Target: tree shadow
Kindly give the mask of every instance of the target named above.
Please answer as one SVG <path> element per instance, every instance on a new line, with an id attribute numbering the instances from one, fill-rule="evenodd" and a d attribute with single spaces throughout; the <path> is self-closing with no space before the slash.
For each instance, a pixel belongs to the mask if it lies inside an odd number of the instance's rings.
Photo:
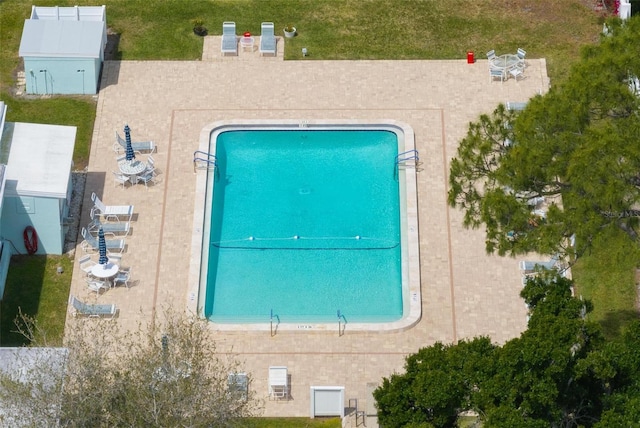
<path id="1" fill-rule="evenodd" d="M 607 339 L 612 339 L 619 338 L 623 333 L 625 329 L 629 324 L 631 322 L 640 318 L 640 314 L 636 311 L 632 310 L 624 310 L 620 311 L 614 311 L 607 313 L 603 319 L 598 323 L 602 326 L 603 333 Z"/>
<path id="2" fill-rule="evenodd" d="M 119 49 L 120 34 L 111 32 L 112 31 L 108 30 L 107 37 L 107 43 L 105 48 L 104 57 L 104 61 L 118 60 L 122 60 L 122 53 Z"/>
<path id="3" fill-rule="evenodd" d="M 25 314 L 35 318 L 39 309 L 47 258 L 45 255 L 40 256 L 14 255 L 11 260 L 2 301 L 0 301 L 0 346 L 21 346 L 29 344 L 29 340 L 17 331 L 15 321 L 20 311 Z"/>

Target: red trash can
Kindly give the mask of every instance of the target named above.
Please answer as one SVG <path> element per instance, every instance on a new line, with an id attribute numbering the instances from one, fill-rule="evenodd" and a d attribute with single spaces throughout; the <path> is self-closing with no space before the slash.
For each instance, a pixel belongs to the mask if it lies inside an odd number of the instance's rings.
<path id="1" fill-rule="evenodd" d="M 474 56 L 474 52 L 472 51 L 468 51 L 467 54 L 467 63 L 469 64 L 473 64 L 475 61 Z"/>

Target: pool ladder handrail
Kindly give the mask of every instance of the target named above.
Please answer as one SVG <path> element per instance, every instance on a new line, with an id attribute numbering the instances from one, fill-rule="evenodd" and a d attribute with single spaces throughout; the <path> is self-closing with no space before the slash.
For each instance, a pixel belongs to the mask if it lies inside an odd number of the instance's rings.
<path id="1" fill-rule="evenodd" d="M 366 427 L 366 415 L 364 410 L 359 410 L 358 407 L 358 399 L 356 398 L 349 398 L 348 403 L 348 408 L 353 411 L 353 413 L 355 416 L 355 426 L 358 427 L 362 424 L 362 425 Z M 360 419 L 362 419 L 362 421 L 360 424 Z"/>
<path id="2" fill-rule="evenodd" d="M 415 167 L 418 163 L 420 159 L 419 158 L 419 154 L 417 150 L 416 149 L 412 149 L 398 154 L 396 157 L 395 161 L 396 165 L 405 164 L 409 161 L 414 161 L 413 166 Z"/>
<path id="3" fill-rule="evenodd" d="M 338 328 L 338 333 L 339 337 L 343 336 L 346 328 L 347 320 L 345 316 L 341 311 L 340 309 L 337 310 Z"/>
<path id="4" fill-rule="evenodd" d="M 274 314 L 273 309 L 271 309 L 270 312 L 270 329 L 271 337 L 275 336 L 277 332 L 279 324 L 280 324 L 280 318 L 278 314 Z M 274 324 L 274 318 L 275 320 L 275 327 Z"/>
<path id="5" fill-rule="evenodd" d="M 197 163 L 200 162 L 204 163 L 206 165 L 207 169 L 212 168 L 217 168 L 217 159 L 215 155 L 202 151 L 198 150 L 194 152 L 193 156 L 194 172 L 199 168 L 197 168 Z M 199 156 L 203 155 L 206 157 Z"/>

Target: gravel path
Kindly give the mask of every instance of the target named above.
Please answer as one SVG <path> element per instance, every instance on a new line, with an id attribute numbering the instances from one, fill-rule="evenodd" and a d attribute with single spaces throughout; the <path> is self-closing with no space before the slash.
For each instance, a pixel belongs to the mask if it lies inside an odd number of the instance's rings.
<path id="1" fill-rule="evenodd" d="M 72 178 L 72 194 L 70 207 L 68 216 L 72 221 L 68 228 L 67 232 L 65 236 L 64 253 L 68 254 L 70 257 L 74 257 L 77 240 L 79 234 L 80 220 L 84 195 L 84 191 L 86 180 L 87 171 L 73 171 L 71 176 Z"/>

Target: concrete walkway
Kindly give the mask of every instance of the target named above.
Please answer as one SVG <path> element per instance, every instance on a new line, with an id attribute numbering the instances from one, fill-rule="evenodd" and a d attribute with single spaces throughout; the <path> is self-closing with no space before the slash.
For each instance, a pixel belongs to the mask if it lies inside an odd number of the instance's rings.
<path id="1" fill-rule="evenodd" d="M 526 326 L 526 308 L 519 296 L 521 284 L 517 260 L 485 254 L 483 232 L 463 229 L 461 212 L 446 206 L 448 164 L 469 124 L 482 113 L 490 113 L 499 102 L 523 101 L 548 89 L 545 60 L 530 59 L 523 81 L 490 82 L 486 60 L 469 65 L 463 60 L 427 61 L 282 61 L 283 39 L 278 40 L 278 57 L 260 57 L 257 52 L 240 52 L 238 57 L 220 57 L 219 38 L 206 38 L 202 61 L 105 62 L 94 130 L 81 224 L 89 223 L 90 195 L 93 190 L 108 204 L 134 204 L 137 215 L 122 264 L 133 267 L 134 287 L 111 289 L 99 297 L 87 289 L 76 264 L 71 293 L 89 302 L 116 303 L 120 310 L 118 321 L 125 329 L 150 320 L 154 313 L 171 304 L 175 308 L 186 308 L 196 173 L 192 164 L 193 151 L 197 149 L 202 127 L 215 121 L 251 119 L 291 119 L 311 121 L 324 119 L 397 120 L 413 126 L 422 164 L 418 179 L 422 320 L 407 331 L 358 333 L 347 330 L 341 337 L 335 332 L 280 332 L 272 338 L 268 332 L 214 332 L 219 352 L 236 355 L 253 378 L 251 386 L 266 401 L 264 416 L 309 416 L 310 385 L 340 385 L 346 387 L 346 398 L 359 398 L 360 409 L 375 414 L 371 393 L 386 375 L 402 370 L 405 356 L 437 341 L 449 343 L 479 335 L 488 335 L 498 344 L 518 335 Z M 110 172 L 117 169 L 113 148 L 115 129 L 121 132 L 125 122 L 131 126 L 133 140 L 153 139 L 160 149 L 154 156 L 160 174 L 158 183 L 147 190 L 142 184 L 125 189 L 115 186 Z M 267 373 L 269 365 L 287 365 L 291 378 L 291 400 L 271 401 L 267 400 Z"/>

